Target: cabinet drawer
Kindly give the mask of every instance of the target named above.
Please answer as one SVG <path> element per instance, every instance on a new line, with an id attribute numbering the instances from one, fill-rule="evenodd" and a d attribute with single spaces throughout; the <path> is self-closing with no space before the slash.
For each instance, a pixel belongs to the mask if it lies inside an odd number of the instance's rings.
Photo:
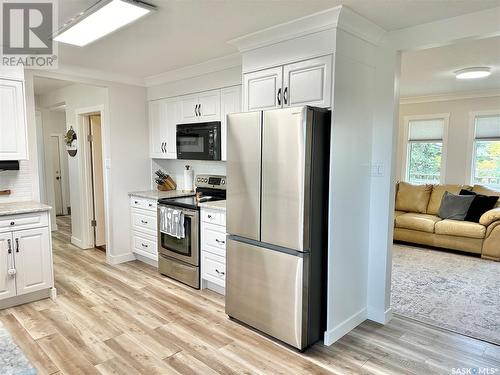
<path id="1" fill-rule="evenodd" d="M 157 231 L 157 220 L 156 216 L 152 213 L 146 211 L 133 208 L 131 212 L 131 219 L 132 229 L 144 233 L 149 234 L 156 237 Z"/>
<path id="2" fill-rule="evenodd" d="M 130 198 L 130 204 L 132 208 L 144 209 L 145 210 L 152 211 L 156 212 L 157 208 L 157 201 L 152 199 L 148 199 L 132 196 Z"/>
<path id="3" fill-rule="evenodd" d="M 226 238 L 225 227 L 217 225 L 207 223 L 203 223 L 201 227 L 201 247 L 202 251 L 207 251 L 217 255 L 225 257 L 226 242 Z"/>
<path id="4" fill-rule="evenodd" d="M 148 253 L 152 255 L 157 255 L 157 242 L 154 237 L 145 235 L 135 231 L 132 235 L 132 248 L 134 252 L 143 253 L 143 252 Z"/>
<path id="5" fill-rule="evenodd" d="M 201 219 L 203 222 L 225 226 L 226 224 L 226 217 L 225 212 L 221 211 L 214 210 L 208 209 L 202 209 L 201 215 Z"/>
<path id="6" fill-rule="evenodd" d="M 4 232 L 14 230 L 30 229 L 31 228 L 44 227 L 48 226 L 48 216 L 47 212 L 40 212 L 36 213 L 32 213 L 7 216 L 0 216 L 0 232 Z"/>
<path id="7" fill-rule="evenodd" d="M 220 286 L 225 287 L 225 277 L 226 271 L 225 262 L 225 258 L 205 252 L 202 252 L 202 278 Z"/>

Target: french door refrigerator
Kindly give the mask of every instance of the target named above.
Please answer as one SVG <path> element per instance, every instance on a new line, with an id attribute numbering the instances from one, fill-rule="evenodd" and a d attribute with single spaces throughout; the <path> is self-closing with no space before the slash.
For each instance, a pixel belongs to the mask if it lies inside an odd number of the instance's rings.
<path id="1" fill-rule="evenodd" d="M 299 349 L 303 350 L 321 338 L 326 318 L 326 277 L 330 125 L 331 114 L 330 110 L 308 107 L 298 107 L 267 111 L 251 112 L 228 115 L 227 130 L 227 224 L 228 235 L 226 261 L 226 314 L 233 318 Z"/>

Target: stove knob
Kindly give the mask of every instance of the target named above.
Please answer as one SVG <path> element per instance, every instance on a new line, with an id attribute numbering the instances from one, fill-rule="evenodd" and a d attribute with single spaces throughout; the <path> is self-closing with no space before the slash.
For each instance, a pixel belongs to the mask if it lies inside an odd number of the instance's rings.
<path id="1" fill-rule="evenodd" d="M 225 180 L 223 180 L 221 181 L 222 185 L 225 185 Z"/>
<path id="2" fill-rule="evenodd" d="M 205 183 L 208 183 L 208 179 L 206 177 L 204 180 Z"/>

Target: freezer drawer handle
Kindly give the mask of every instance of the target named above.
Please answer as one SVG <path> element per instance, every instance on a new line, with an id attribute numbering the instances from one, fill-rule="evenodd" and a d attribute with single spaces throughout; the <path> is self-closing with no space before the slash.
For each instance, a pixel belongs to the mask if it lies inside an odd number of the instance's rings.
<path id="1" fill-rule="evenodd" d="M 216 273 L 222 276 L 226 275 L 225 274 L 225 272 L 221 271 L 220 272 L 217 268 L 216 271 L 215 269 Z"/>

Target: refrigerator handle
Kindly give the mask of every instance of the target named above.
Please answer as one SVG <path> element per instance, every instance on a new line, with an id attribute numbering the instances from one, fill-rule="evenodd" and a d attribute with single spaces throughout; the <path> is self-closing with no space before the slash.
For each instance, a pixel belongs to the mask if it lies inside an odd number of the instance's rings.
<path id="1" fill-rule="evenodd" d="M 277 97 L 278 105 L 281 106 L 281 88 L 279 88 L 277 93 Z"/>

